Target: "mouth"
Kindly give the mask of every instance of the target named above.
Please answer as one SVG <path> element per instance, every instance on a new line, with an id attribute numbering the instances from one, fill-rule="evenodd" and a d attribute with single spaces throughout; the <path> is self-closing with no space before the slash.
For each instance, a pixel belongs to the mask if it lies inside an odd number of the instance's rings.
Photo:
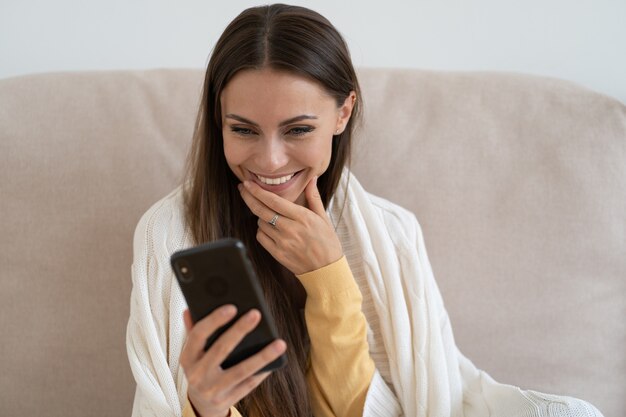
<path id="1" fill-rule="evenodd" d="M 288 175 L 274 178 L 264 177 L 257 174 L 255 174 L 257 178 L 258 179 L 263 183 L 267 185 L 280 185 L 285 183 L 291 180 L 297 173 L 293 173 Z"/>

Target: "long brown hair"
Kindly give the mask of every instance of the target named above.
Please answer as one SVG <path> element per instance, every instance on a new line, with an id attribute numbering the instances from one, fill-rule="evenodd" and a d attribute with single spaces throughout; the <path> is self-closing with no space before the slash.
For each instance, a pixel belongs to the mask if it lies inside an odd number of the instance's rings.
<path id="1" fill-rule="evenodd" d="M 344 167 L 349 164 L 353 130 L 360 112 L 360 89 L 345 41 L 328 20 L 314 11 L 301 7 L 278 4 L 246 9 L 229 24 L 215 46 L 208 64 L 184 185 L 185 219 L 197 244 L 225 237 L 235 237 L 243 240 L 258 275 L 280 335 L 287 343 L 288 366 L 275 372 L 237 405 L 244 415 L 299 417 L 312 415 L 305 379 L 308 357 L 307 332 L 298 307 L 294 304 L 286 278 L 282 267 L 256 240 L 257 220 L 244 203 L 236 187 L 239 181 L 229 168 L 224 155 L 220 96 L 226 85 L 239 70 L 270 68 L 290 72 L 318 82 L 340 107 L 352 91 L 356 92 L 356 100 L 351 118 L 342 134 L 333 136 L 331 161 L 328 169 L 317 181 L 323 204 L 327 206 L 337 187 Z"/>

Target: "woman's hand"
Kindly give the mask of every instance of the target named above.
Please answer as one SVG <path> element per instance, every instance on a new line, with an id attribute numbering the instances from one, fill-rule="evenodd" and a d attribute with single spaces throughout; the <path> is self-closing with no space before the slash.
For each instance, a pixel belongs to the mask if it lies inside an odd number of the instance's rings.
<path id="1" fill-rule="evenodd" d="M 208 337 L 236 316 L 236 308 L 230 304 L 217 309 L 194 325 L 189 310 L 185 311 L 184 320 L 188 335 L 180 357 L 180 363 L 183 368 L 188 381 L 188 398 L 200 417 L 226 417 L 230 408 L 254 389 L 268 376 L 271 372 L 255 373 L 279 357 L 287 349 L 283 340 L 276 340 L 255 355 L 225 370 L 220 365 L 245 336 L 253 330 L 261 320 L 260 311 L 253 309 L 240 318 L 214 342 L 205 353 L 204 347 Z"/>
<path id="2" fill-rule="evenodd" d="M 290 202 L 271 192 L 265 190 L 252 181 L 245 181 L 239 188 L 243 199 L 252 212 L 259 218 L 258 225 L 257 239 L 264 248 L 280 263 L 292 272 L 297 275 L 312 271 L 328 265 L 340 259 L 343 255 L 342 247 L 331 222 L 326 213 L 314 178 L 306 185 L 305 192 L 308 208 Z M 268 223 L 278 214 L 275 225 Z"/>

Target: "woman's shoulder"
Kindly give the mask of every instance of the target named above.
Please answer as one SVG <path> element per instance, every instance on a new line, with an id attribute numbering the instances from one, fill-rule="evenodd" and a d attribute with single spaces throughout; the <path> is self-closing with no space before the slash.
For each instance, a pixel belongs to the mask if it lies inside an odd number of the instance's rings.
<path id="1" fill-rule="evenodd" d="M 187 234 L 185 224 L 183 192 L 181 185 L 155 203 L 143 214 L 136 227 L 134 237 L 135 250 L 141 248 L 150 247 L 155 250 L 157 245 L 165 245 L 165 251 L 170 252 L 182 248 L 185 244 Z"/>
<path id="2" fill-rule="evenodd" d="M 345 170 L 342 176 L 342 185 L 337 202 L 346 201 L 348 205 L 353 207 L 354 210 L 362 212 L 357 216 L 366 222 L 381 222 L 393 241 L 397 245 L 415 242 L 415 239 L 420 232 L 420 227 L 415 215 L 410 211 L 403 207 L 384 198 L 368 192 L 353 174 L 349 170 Z M 341 207 L 340 203 L 336 204 Z"/>
<path id="3" fill-rule="evenodd" d="M 168 194 L 156 202 L 144 213 L 139 221 L 138 226 L 145 226 L 157 227 L 166 226 L 171 227 L 172 223 L 177 224 L 181 223 L 184 217 L 184 208 L 182 188 L 181 185 L 173 190 Z"/>
<path id="4" fill-rule="evenodd" d="M 421 229 L 414 213 L 403 207 L 386 199 L 367 192 L 368 199 L 371 203 L 384 223 L 387 231 L 392 240 L 398 246 L 403 246 L 412 247 Z"/>
<path id="5" fill-rule="evenodd" d="M 359 205 L 358 201 L 367 200 L 366 205 L 370 205 L 376 209 L 378 215 L 388 220 L 395 220 L 401 222 L 415 222 L 415 217 L 412 212 L 382 197 L 373 194 L 366 190 L 353 173 L 349 169 L 345 169 L 342 175 L 342 179 L 340 196 L 337 200 L 339 202 L 347 200 L 350 205 L 355 204 Z"/>
<path id="6" fill-rule="evenodd" d="M 384 198 L 375 195 L 368 192 L 367 194 L 370 201 L 387 223 L 388 222 L 396 222 L 402 225 L 412 224 L 416 222 L 416 217 L 412 212 L 405 208 Z"/>

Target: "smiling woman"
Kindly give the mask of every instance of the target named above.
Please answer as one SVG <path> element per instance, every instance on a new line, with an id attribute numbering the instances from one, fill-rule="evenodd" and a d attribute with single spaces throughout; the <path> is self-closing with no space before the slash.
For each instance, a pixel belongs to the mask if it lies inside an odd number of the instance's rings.
<path id="1" fill-rule="evenodd" d="M 361 311 L 361 295 L 347 265 L 339 238 L 326 210 L 349 162 L 353 128 L 360 110 L 360 89 L 346 44 L 334 27 L 323 16 L 302 7 L 276 5 L 247 9 L 228 26 L 216 44 L 206 72 L 204 89 L 188 164 L 187 179 L 165 207 L 173 209 L 172 216 L 183 229 L 191 232 L 184 240 L 168 246 L 168 252 L 153 257 L 167 259 L 173 250 L 225 237 L 237 237 L 245 243 L 280 334 L 287 345 L 288 367 L 272 374 L 254 375 L 264 361 L 271 361 L 283 351 L 263 351 L 240 369 L 219 370 L 220 352 L 191 352 L 195 340 L 207 340 L 206 325 L 190 327 L 185 348 L 181 347 L 185 334 L 176 334 L 179 348 L 169 351 L 168 364 L 151 364 L 147 367 L 180 366 L 187 379 L 176 385 L 177 401 L 161 401 L 154 397 L 137 395 L 134 413 L 140 416 L 146 410 L 168 410 L 175 416 L 186 403 L 184 411 L 210 417 L 242 412 L 246 416 L 278 415 L 285 416 L 360 415 L 374 367 L 367 348 L 366 321 Z M 325 296 L 311 296 L 321 292 L 344 292 L 345 308 L 329 311 Z M 168 312 L 169 323 L 180 322 L 184 307 L 183 302 Z M 145 337 L 146 330 L 129 327 L 129 345 Z M 329 342 L 327 337 L 355 333 L 350 342 L 338 345 Z M 227 350 L 251 329 L 233 330 Z M 133 274 L 136 286 L 156 279 L 141 272 Z M 135 235 L 144 235 L 143 228 L 156 213 L 147 212 Z M 137 370 L 138 387 L 153 377 Z M 210 329 L 215 330 L 216 316 L 207 316 Z M 148 240 L 169 241 L 169 236 L 156 236 Z M 341 368 L 327 369 L 329 363 L 342 363 Z M 333 384 L 339 373 L 342 381 L 340 389 Z M 303 279 L 304 273 L 313 273 L 318 279 Z M 146 369 L 145 361 L 137 361 L 136 369 Z M 155 280 L 171 281 L 171 273 Z M 314 358 L 328 354 L 330 362 Z M 335 272 L 322 279 L 330 267 Z M 214 366 L 203 364 L 210 359 Z"/>
<path id="2" fill-rule="evenodd" d="M 459 416 L 600 417 L 596 408 L 581 400 L 542 394 L 496 383 L 461 354 L 456 347 L 450 323 L 430 267 L 419 224 L 410 212 L 365 192 L 349 171 L 352 135 L 361 105 L 361 91 L 344 41 L 335 28 L 319 14 L 301 7 L 277 5 L 247 9 L 226 28 L 209 61 L 184 184 L 146 212 L 136 229 L 132 305 L 128 329 L 129 358 L 137 384 L 133 416 L 307 416 Z M 174 251 L 225 237 L 236 237 L 245 243 L 281 337 L 253 356 L 225 370 L 219 365 L 260 320 L 259 311 L 249 311 L 222 334 L 218 330 L 235 318 L 236 308 L 219 308 L 194 325 L 168 265 Z M 258 372 L 286 352 L 288 366 L 273 372 Z M 205 353 L 205 341 L 214 334 L 220 335 Z"/>
<path id="3" fill-rule="evenodd" d="M 356 94 L 352 91 L 339 108 L 334 98 L 324 91 L 320 84 L 283 70 L 264 68 L 259 70 L 244 70 L 235 75 L 221 94 L 224 154 L 229 167 L 240 181 L 251 180 L 262 188 L 300 205 L 306 205 L 304 190 L 307 184 L 327 170 L 331 159 L 333 137 L 344 130 L 351 116 Z"/>

